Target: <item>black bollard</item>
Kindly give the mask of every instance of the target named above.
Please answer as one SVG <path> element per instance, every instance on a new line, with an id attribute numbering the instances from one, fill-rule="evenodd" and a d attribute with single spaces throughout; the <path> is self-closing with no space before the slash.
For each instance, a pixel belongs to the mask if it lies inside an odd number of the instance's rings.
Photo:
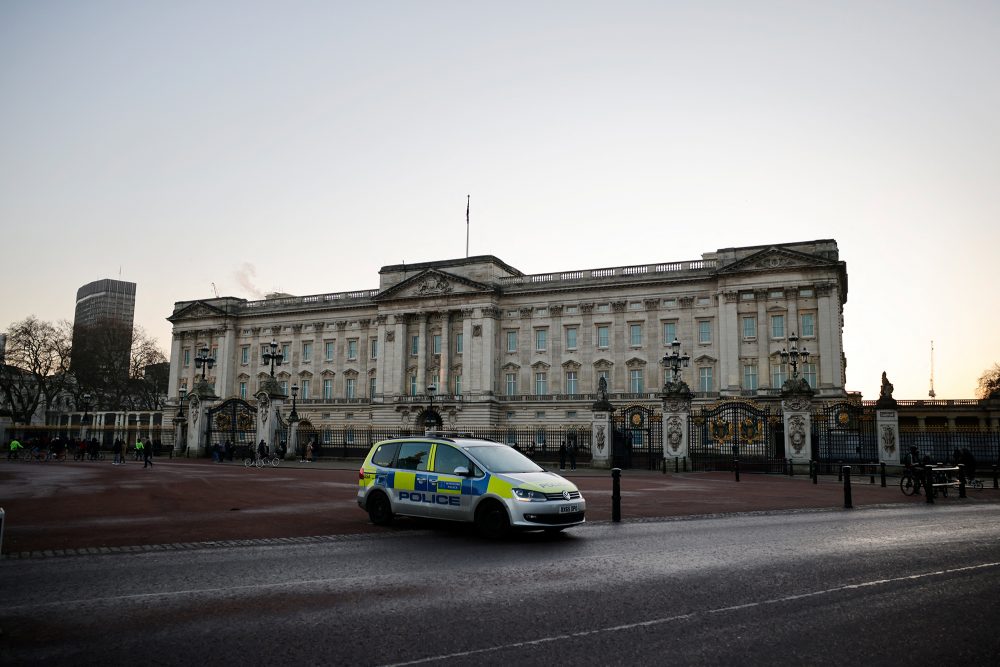
<path id="1" fill-rule="evenodd" d="M 733 463 L 735 479 L 736 483 L 740 481 L 740 477 L 739 460 L 734 458 Z"/>
<path id="2" fill-rule="evenodd" d="M 928 465 L 924 467 L 924 491 L 926 498 L 926 504 L 934 504 L 934 497 L 935 493 L 933 485 L 933 477 L 932 466 Z"/>
<path id="3" fill-rule="evenodd" d="M 685 472 L 686 473 L 688 469 L 687 466 L 687 459 L 685 456 L 683 459 L 683 472 Z"/>
<path id="4" fill-rule="evenodd" d="M 959 472 L 959 498 L 967 498 L 966 489 L 966 481 L 965 468 L 964 464 L 958 464 Z"/>
<path id="5" fill-rule="evenodd" d="M 789 475 L 790 477 L 794 477 L 794 463 L 790 458 L 789 460 Z"/>
<path id="6" fill-rule="evenodd" d="M 818 483 L 819 465 L 818 461 L 811 461 L 811 474 L 812 480 L 814 485 Z"/>
<path id="7" fill-rule="evenodd" d="M 674 464 L 675 462 L 674 468 L 674 472 L 677 473 L 679 468 L 679 457 L 675 457 Z"/>
<path id="8" fill-rule="evenodd" d="M 884 462 L 880 462 L 881 487 L 886 489 L 886 467 Z"/>
<path id="9" fill-rule="evenodd" d="M 993 489 L 1000 489 L 1000 479 L 998 479 L 998 466 L 994 464 L 992 467 L 993 475 Z"/>
<path id="10" fill-rule="evenodd" d="M 621 522 L 621 499 L 620 484 L 621 468 L 612 468 L 612 481 L 613 485 L 612 492 L 612 522 Z"/>
<path id="11" fill-rule="evenodd" d="M 838 461 L 838 479 L 837 481 L 839 482 L 843 481 L 843 473 L 845 466 L 839 465 L 843 463 L 842 462 L 842 461 Z"/>
<path id="12" fill-rule="evenodd" d="M 844 484 L 844 508 L 847 509 L 853 508 L 851 482 L 851 470 L 850 466 L 843 466 L 842 469 Z"/>
<path id="13" fill-rule="evenodd" d="M 870 484 L 873 485 L 875 484 L 875 470 L 873 465 L 869 465 L 870 473 Z"/>

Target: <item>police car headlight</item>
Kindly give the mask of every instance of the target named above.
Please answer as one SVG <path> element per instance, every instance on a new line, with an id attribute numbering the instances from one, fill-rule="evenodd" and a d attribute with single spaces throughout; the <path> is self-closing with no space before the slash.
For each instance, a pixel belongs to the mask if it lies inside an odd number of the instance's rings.
<path id="1" fill-rule="evenodd" d="M 519 488 L 514 488 L 512 491 L 515 498 L 522 501 L 539 502 L 545 502 L 547 499 L 544 493 L 537 491 Z"/>

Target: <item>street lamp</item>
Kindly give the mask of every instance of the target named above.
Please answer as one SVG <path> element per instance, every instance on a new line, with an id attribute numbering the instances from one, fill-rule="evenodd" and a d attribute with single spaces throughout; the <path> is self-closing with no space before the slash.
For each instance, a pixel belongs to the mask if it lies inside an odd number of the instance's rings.
<path id="1" fill-rule="evenodd" d="M 665 368 L 671 372 L 671 382 L 675 383 L 679 380 L 680 369 L 689 367 L 690 355 L 680 353 L 681 344 L 676 337 L 670 345 L 670 352 L 664 355 L 662 362 Z"/>
<path id="2" fill-rule="evenodd" d="M 178 411 L 175 421 L 182 421 L 186 419 L 184 412 L 185 404 L 187 396 L 187 391 L 185 387 L 181 387 L 179 390 L 179 394 Z"/>
<path id="3" fill-rule="evenodd" d="M 432 384 L 426 388 L 426 392 L 429 398 L 430 404 L 425 419 L 425 430 L 431 430 L 435 423 L 433 416 L 434 411 L 433 402 L 434 395 L 437 389 L 436 385 Z"/>
<path id="4" fill-rule="evenodd" d="M 81 419 L 81 440 L 86 440 L 87 436 L 87 426 L 89 422 L 89 408 L 91 405 L 92 399 L 92 395 L 88 393 L 84 393 L 80 398 L 84 408 L 84 413 Z"/>
<path id="5" fill-rule="evenodd" d="M 799 358 L 804 364 L 811 353 L 804 347 L 800 351 L 795 344 L 800 340 L 794 332 L 787 338 L 792 349 L 788 350 L 783 348 L 780 353 L 782 363 L 785 364 L 791 363 L 792 369 L 792 379 L 798 378 L 798 370 Z"/>
<path id="6" fill-rule="evenodd" d="M 269 345 L 269 349 L 265 349 L 263 356 L 265 364 L 270 364 L 270 376 L 274 378 L 274 367 L 282 365 L 283 359 L 283 354 L 278 349 L 278 343 L 273 338 Z"/>
<path id="7" fill-rule="evenodd" d="M 289 415 L 289 422 L 297 422 L 299 418 L 297 413 L 296 406 L 296 400 L 299 389 L 298 384 L 293 384 L 291 391 L 292 397 L 293 402 L 291 411 Z"/>
<path id="8" fill-rule="evenodd" d="M 206 370 L 211 369 L 216 364 L 214 357 L 210 356 L 210 351 L 208 347 L 201 347 L 199 355 L 195 357 L 195 364 L 196 368 L 200 368 L 202 371 L 202 381 L 207 383 L 206 374 Z"/>

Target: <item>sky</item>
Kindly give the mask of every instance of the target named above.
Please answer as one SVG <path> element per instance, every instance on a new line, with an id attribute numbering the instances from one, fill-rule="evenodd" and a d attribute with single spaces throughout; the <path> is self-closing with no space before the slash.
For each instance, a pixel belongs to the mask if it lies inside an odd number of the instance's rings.
<path id="1" fill-rule="evenodd" d="M 466 195 L 470 196 L 469 254 L 492 254 L 527 274 L 690 260 L 720 248 L 835 238 L 850 279 L 843 317 L 848 388 L 875 399 L 885 370 L 899 399 L 927 398 L 934 340 L 934 386 L 938 398 L 973 398 L 978 377 L 1000 359 L 1000 3 L 965 1 L 668 2 L 612 1 L 409 2 L 0 0 L 0 331 L 31 314 L 48 321 L 72 320 L 77 288 L 105 276 L 137 282 L 136 322 L 168 352 L 173 303 L 219 295 L 254 299 L 274 290 L 299 295 L 377 288 L 381 266 L 466 256 Z"/>

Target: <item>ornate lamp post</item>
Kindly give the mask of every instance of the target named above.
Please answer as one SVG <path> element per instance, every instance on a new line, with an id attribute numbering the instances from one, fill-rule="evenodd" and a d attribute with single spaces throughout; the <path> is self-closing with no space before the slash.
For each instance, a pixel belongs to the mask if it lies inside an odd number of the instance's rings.
<path id="1" fill-rule="evenodd" d="M 293 384 L 291 389 L 292 397 L 293 402 L 291 411 L 289 415 L 289 422 L 297 422 L 299 418 L 296 408 L 296 400 L 299 389 L 298 384 Z"/>
<path id="2" fill-rule="evenodd" d="M 265 363 L 270 365 L 270 376 L 274 379 L 274 367 L 282 364 L 283 360 L 283 356 L 282 352 L 278 350 L 278 343 L 273 338 L 269 345 L 269 349 L 264 352 L 263 357 Z"/>
<path id="3" fill-rule="evenodd" d="M 87 426 L 89 423 L 89 408 L 92 403 L 92 395 L 88 393 L 84 393 L 80 398 L 84 408 L 84 413 L 81 419 L 81 439 L 86 439 L 87 435 Z"/>
<path id="4" fill-rule="evenodd" d="M 180 449 L 182 441 L 186 447 L 185 431 L 186 421 L 186 415 L 185 411 L 186 405 L 187 391 L 185 387 L 179 388 L 179 397 L 177 414 L 174 420 L 177 430 L 175 434 L 176 441 L 174 445 L 175 449 Z"/>
<path id="5" fill-rule="evenodd" d="M 213 368 L 216 362 L 214 357 L 210 356 L 210 351 L 208 347 L 202 347 L 199 352 L 199 355 L 194 358 L 196 369 L 200 368 L 202 372 L 201 378 L 203 383 L 207 382 L 206 373 L 207 370 Z"/>
<path id="6" fill-rule="evenodd" d="M 792 380 L 798 379 L 798 370 L 799 358 L 805 364 L 810 354 L 804 346 L 800 351 L 795 344 L 800 340 L 794 332 L 788 337 L 788 341 L 791 346 L 791 350 L 782 349 L 780 353 L 782 363 L 786 364 L 790 363 L 792 367 Z"/>
<path id="7" fill-rule="evenodd" d="M 432 429 L 435 424 L 435 421 L 433 417 L 433 400 L 436 389 L 436 385 L 432 384 L 426 388 L 426 392 L 429 398 L 429 408 L 425 417 L 425 429 L 428 431 Z"/>
<path id="8" fill-rule="evenodd" d="M 671 371 L 671 378 L 668 383 L 672 384 L 678 382 L 681 368 L 688 368 L 690 359 L 689 355 L 680 353 L 681 344 L 676 337 L 670 345 L 670 351 L 663 357 L 662 362 L 665 368 Z"/>

